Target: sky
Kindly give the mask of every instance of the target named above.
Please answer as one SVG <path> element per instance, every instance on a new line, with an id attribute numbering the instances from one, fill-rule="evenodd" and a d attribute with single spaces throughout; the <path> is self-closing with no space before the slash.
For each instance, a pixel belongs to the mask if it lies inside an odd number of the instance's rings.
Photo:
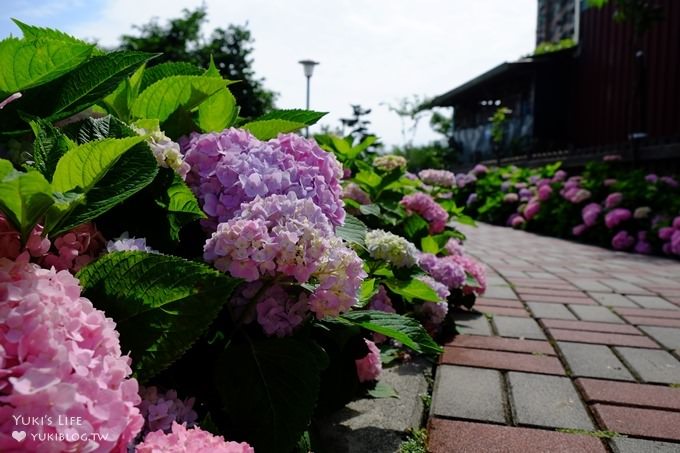
<path id="1" fill-rule="evenodd" d="M 505 61 L 513 61 L 531 52 L 535 45 L 536 0 L 278 0 L 2 0 L 4 17 L 0 24 L 0 38 L 21 34 L 9 18 L 16 18 L 30 24 L 57 28 L 82 39 L 95 40 L 105 47 L 115 47 L 120 35 L 133 32 L 133 25 L 145 24 L 155 17 L 163 24 L 169 18 L 180 17 L 183 8 L 193 9 L 204 3 L 207 7 L 209 20 L 204 30 L 206 35 L 215 28 L 246 23 L 254 39 L 254 69 L 258 77 L 263 77 L 267 88 L 279 93 L 277 108 L 305 108 L 305 80 L 299 60 L 310 59 L 320 62 L 311 79 L 311 109 L 330 112 L 320 123 L 336 129 L 340 124 L 339 119 L 351 116 L 351 103 L 372 109 L 370 130 L 380 136 L 383 144 L 400 146 L 410 139 L 416 145 L 442 138 L 430 129 L 426 118 L 421 120 L 415 135 L 403 134 L 400 117 L 388 109 L 407 96 L 434 97 L 450 90 Z"/>

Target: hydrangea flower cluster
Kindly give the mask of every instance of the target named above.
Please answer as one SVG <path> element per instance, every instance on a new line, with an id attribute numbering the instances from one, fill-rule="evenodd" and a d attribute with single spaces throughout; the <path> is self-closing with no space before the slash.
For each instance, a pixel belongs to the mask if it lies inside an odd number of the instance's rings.
<path id="1" fill-rule="evenodd" d="M 366 247 L 371 257 L 378 259 L 384 260 L 398 267 L 410 267 L 416 264 L 418 259 L 418 249 L 410 242 L 402 237 L 383 230 L 371 230 L 366 234 L 365 239 Z"/>
<path id="2" fill-rule="evenodd" d="M 463 294 L 471 294 L 482 295 L 486 289 L 486 271 L 483 265 L 479 263 L 468 255 L 464 255 L 451 255 L 449 258 L 461 266 L 467 274 L 471 275 L 477 282 L 478 286 L 471 286 L 466 283 L 462 287 Z"/>
<path id="3" fill-rule="evenodd" d="M 235 217 L 218 225 L 217 230 L 205 244 L 204 259 L 214 264 L 217 269 L 250 282 L 277 277 L 289 278 L 299 283 L 316 282 L 316 287 L 307 300 L 295 302 L 288 299 L 266 294 L 257 301 L 265 304 L 257 309 L 259 322 L 268 333 L 281 336 L 297 325 L 303 306 L 310 310 L 320 319 L 326 316 L 335 316 L 347 310 L 354 304 L 359 286 L 366 275 L 361 258 L 334 235 L 332 226 L 320 208 L 308 199 L 300 199 L 292 192 L 287 195 L 274 195 L 245 203 Z"/>
<path id="4" fill-rule="evenodd" d="M 371 299 L 369 303 L 368 308 L 371 310 L 381 311 L 389 313 L 395 313 L 396 311 L 392 304 L 391 299 L 390 299 L 384 286 L 380 285 L 377 292 Z"/>
<path id="5" fill-rule="evenodd" d="M 109 241 L 106 244 L 106 250 L 108 253 L 126 251 L 142 251 L 152 253 L 158 253 L 157 251 L 146 245 L 146 238 L 140 238 L 130 237 L 128 231 L 122 233 L 119 237 Z"/>
<path id="6" fill-rule="evenodd" d="M 164 393 L 159 391 L 154 385 L 148 388 L 140 387 L 141 402 L 138 407 L 145 421 L 144 426 L 144 432 L 148 432 L 160 430 L 169 433 L 174 422 L 190 426 L 194 425 L 198 417 L 197 413 L 192 409 L 196 399 L 192 398 L 184 400 L 179 399 L 176 391 L 170 390 Z"/>
<path id="7" fill-rule="evenodd" d="M 424 218 L 429 224 L 429 232 L 433 234 L 441 233 L 445 228 L 448 217 L 448 213 L 429 195 L 421 192 L 417 192 L 403 197 L 400 203 L 408 212 L 412 212 L 417 214 Z"/>
<path id="8" fill-rule="evenodd" d="M 537 215 L 540 210 L 541 205 L 539 200 L 533 197 L 527 204 L 522 213 L 524 218 L 528 221 Z"/>
<path id="9" fill-rule="evenodd" d="M 456 179 L 454 173 L 444 170 L 426 169 L 418 172 L 418 177 L 426 184 L 437 186 L 446 187 L 456 187 Z"/>
<path id="10" fill-rule="evenodd" d="M 310 199 L 320 208 L 334 226 L 343 223 L 345 214 L 340 183 L 343 174 L 342 167 L 333 154 L 325 152 L 312 140 L 308 140 L 295 134 L 283 134 L 267 142 L 260 141 L 246 131 L 231 128 L 218 133 L 200 134 L 192 133 L 190 137 L 182 139 L 180 143 L 185 154 L 185 161 L 192 167 L 186 179 L 209 218 L 203 225 L 214 231 L 218 223 L 230 220 L 240 208 L 242 203 L 270 195 L 293 193 L 300 198 Z"/>
<path id="11" fill-rule="evenodd" d="M 418 279 L 432 288 L 436 292 L 440 299 L 438 302 L 424 302 L 416 307 L 416 312 L 422 321 L 423 325 L 427 331 L 433 334 L 437 331 L 445 319 L 448 312 L 448 304 L 447 300 L 450 294 L 449 289 L 443 284 L 433 279 L 431 276 L 426 275 L 418 277 Z"/>
<path id="12" fill-rule="evenodd" d="M 136 453 L 203 453 L 207 452 L 216 453 L 253 453 L 256 451 L 250 445 L 244 442 L 226 442 L 222 436 L 216 436 L 199 428 L 188 429 L 183 425 L 173 422 L 170 433 L 166 433 L 161 430 L 149 433 L 141 444 L 136 446 Z"/>
<path id="13" fill-rule="evenodd" d="M 88 299 L 81 297 L 78 281 L 67 271 L 47 270 L 21 259 L 14 262 L 0 257 L 0 345 L 2 368 L 0 376 L 0 398 L 3 408 L 0 412 L 0 450 L 45 451 L 124 451 L 142 427 L 144 421 L 136 405 L 140 403 L 137 380 L 128 377 L 131 373 L 129 356 L 122 356 L 115 323 L 94 307 Z M 38 427 L 26 426 L 27 436 L 20 446 L 10 435 L 17 425 L 15 417 L 49 417 L 55 422 L 60 416 L 79 417 L 83 423 L 72 425 L 46 424 Z M 29 435 L 33 429 L 40 429 L 41 433 L 65 436 L 63 440 L 48 440 Z"/>
<path id="14" fill-rule="evenodd" d="M 620 205 L 623 200 L 623 196 L 622 193 L 618 192 L 613 192 L 615 193 L 611 193 L 606 197 L 605 202 L 605 209 L 610 210 Z"/>
<path id="15" fill-rule="evenodd" d="M 290 336 L 294 331 L 307 317 L 309 309 L 308 306 L 308 298 L 306 294 L 302 294 L 297 296 L 287 293 L 281 285 L 272 285 L 266 289 L 257 302 L 256 308 L 257 320 L 267 335 L 281 337 Z"/>
<path id="16" fill-rule="evenodd" d="M 368 349 L 368 354 L 363 358 L 355 360 L 358 378 L 360 382 L 368 382 L 377 380 L 382 371 L 382 367 L 380 351 L 374 342 L 364 338 L 364 340 Z"/>
<path id="17" fill-rule="evenodd" d="M 635 238 L 626 231 L 622 230 L 615 234 L 612 239 L 611 246 L 616 250 L 625 250 L 630 248 L 635 242 Z"/>
<path id="18" fill-rule="evenodd" d="M 630 210 L 623 208 L 616 208 L 609 212 L 605 216 L 605 224 L 607 228 L 612 229 L 631 218 L 632 214 Z"/>
<path id="19" fill-rule="evenodd" d="M 601 206 L 597 203 L 592 202 L 585 206 L 582 210 L 582 218 L 583 222 L 587 227 L 591 227 L 596 224 L 602 210 Z"/>
<path id="20" fill-rule="evenodd" d="M 658 232 L 658 237 L 663 241 L 662 250 L 666 255 L 680 255 L 680 215 L 674 218 L 671 226 L 661 228 Z"/>
<path id="21" fill-rule="evenodd" d="M 429 253 L 424 253 L 420 255 L 419 263 L 420 267 L 437 281 L 445 285 L 451 290 L 462 287 L 466 279 L 465 271 L 461 265 L 454 259 L 455 255 L 443 257 L 438 257 Z"/>
<path id="22" fill-rule="evenodd" d="M 343 198 L 348 198 L 353 200 L 362 205 L 370 204 L 371 202 L 370 196 L 364 191 L 355 183 L 349 183 L 343 188 L 343 192 L 342 194 Z"/>
<path id="23" fill-rule="evenodd" d="M 513 193 L 508 193 L 504 195 L 503 200 L 506 203 L 517 203 L 519 200 L 519 196 L 517 193 L 511 192 Z"/>
<path id="24" fill-rule="evenodd" d="M 180 149 L 179 144 L 173 141 L 168 137 L 157 126 L 153 129 L 146 129 L 142 127 L 132 127 L 140 135 L 147 135 L 148 137 L 146 141 L 151 149 L 159 167 L 170 168 L 176 172 L 184 180 L 190 169 L 190 165 L 185 161 Z"/>
<path id="25" fill-rule="evenodd" d="M 24 247 L 22 248 L 20 232 L 18 232 L 4 215 L 0 212 L 0 258 L 15 259 L 24 252 L 31 257 L 41 257 L 47 253 L 51 245 L 50 241 L 42 236 L 43 228 L 38 224 L 31 232 Z"/>
<path id="26" fill-rule="evenodd" d="M 454 238 L 450 238 L 445 245 L 446 252 L 450 255 L 463 255 L 465 252 L 464 246 L 462 244 L 459 240 Z"/>
<path id="27" fill-rule="evenodd" d="M 456 182 L 458 188 L 463 188 L 467 186 L 468 185 L 475 183 L 477 180 L 477 176 L 474 175 L 476 174 L 470 173 L 461 173 L 456 175 L 455 174 Z"/>
<path id="28" fill-rule="evenodd" d="M 53 247 L 57 252 L 50 252 L 43 256 L 40 264 L 44 267 L 54 267 L 58 270 L 68 270 L 76 272 L 96 258 L 105 247 L 105 240 L 102 234 L 98 231 L 93 223 L 87 223 L 77 227 L 58 237 L 54 240 Z"/>
<path id="29" fill-rule="evenodd" d="M 407 167 L 407 162 L 405 158 L 401 156 L 395 155 L 390 154 L 376 157 L 373 161 L 373 166 L 378 169 L 384 171 L 392 171 L 399 168 L 403 169 Z"/>

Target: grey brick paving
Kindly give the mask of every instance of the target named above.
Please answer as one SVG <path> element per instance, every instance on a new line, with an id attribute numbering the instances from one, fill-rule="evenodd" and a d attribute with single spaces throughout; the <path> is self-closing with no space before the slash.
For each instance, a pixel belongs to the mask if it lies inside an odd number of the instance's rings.
<path id="1" fill-rule="evenodd" d="M 488 321 L 484 315 L 476 314 L 472 314 L 464 313 L 466 314 L 454 315 L 457 330 L 462 334 L 483 335 L 488 336 L 493 335 Z"/>
<path id="2" fill-rule="evenodd" d="M 546 339 L 546 337 L 542 330 L 536 321 L 530 318 L 509 317 L 499 316 L 494 316 L 493 321 L 500 336 L 508 337 L 534 339 Z"/>
<path id="3" fill-rule="evenodd" d="M 602 305 L 606 306 L 638 308 L 640 307 L 627 297 L 620 294 L 614 293 L 590 292 L 589 291 L 588 295 Z"/>
<path id="4" fill-rule="evenodd" d="M 678 307 L 671 303 L 657 296 L 649 296 L 631 295 L 627 296 L 639 305 L 644 308 L 655 309 L 678 309 Z"/>
<path id="5" fill-rule="evenodd" d="M 565 305 L 561 304 L 553 303 L 529 302 L 527 304 L 530 308 L 535 318 L 559 319 L 572 320 L 577 320 L 576 316 L 567 309 Z"/>
<path id="6" fill-rule="evenodd" d="M 605 307 L 593 305 L 577 305 L 573 304 L 568 306 L 581 320 L 598 322 L 621 323 L 625 322 L 621 318 Z"/>
<path id="7" fill-rule="evenodd" d="M 641 326 L 640 329 L 656 340 L 668 349 L 680 350 L 680 328 L 664 327 Z"/>
<path id="8" fill-rule="evenodd" d="M 522 425 L 593 430 L 594 427 L 586 411 L 574 386 L 569 378 L 510 372 L 508 378 L 515 420 Z"/>
<path id="9" fill-rule="evenodd" d="M 590 377 L 634 381 L 635 379 L 616 356 L 607 346 L 601 345 L 588 344 L 565 342 L 557 342 L 558 346 L 565 357 L 574 377 Z"/>
<path id="10" fill-rule="evenodd" d="M 442 365 L 437 370 L 434 388 L 434 397 L 432 403 L 432 415 L 505 423 L 504 397 L 502 389 L 502 380 L 500 371 L 447 365 Z"/>
<path id="11" fill-rule="evenodd" d="M 626 294 L 651 295 L 650 292 L 638 286 L 623 280 L 615 279 L 601 279 L 600 282 L 607 286 L 611 288 L 616 292 Z"/>
<path id="12" fill-rule="evenodd" d="M 595 280 L 578 278 L 568 278 L 564 278 L 573 284 L 580 289 L 587 291 L 614 292 L 611 288 L 600 283 Z"/>
<path id="13" fill-rule="evenodd" d="M 508 286 L 488 286 L 484 296 L 490 298 L 508 299 L 512 299 L 516 300 L 517 296 L 512 289 Z"/>
<path id="14" fill-rule="evenodd" d="M 616 347 L 615 349 L 623 358 L 644 381 L 652 383 L 680 384 L 680 362 L 666 351 L 623 347 Z"/>
<path id="15" fill-rule="evenodd" d="M 653 441 L 623 437 L 615 437 L 610 442 L 610 444 L 614 453 L 676 453 L 680 452 L 680 444 L 657 441 Z"/>

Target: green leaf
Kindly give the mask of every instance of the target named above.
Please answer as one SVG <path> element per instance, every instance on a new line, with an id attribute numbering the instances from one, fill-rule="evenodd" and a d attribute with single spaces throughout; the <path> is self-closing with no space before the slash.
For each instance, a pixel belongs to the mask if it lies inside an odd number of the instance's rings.
<path id="1" fill-rule="evenodd" d="M 77 206 L 65 217 L 52 217 L 47 227 L 55 235 L 95 218 L 121 203 L 151 183 L 154 179 L 158 172 L 157 162 L 146 143 L 138 143 L 122 155 L 119 159 L 94 186 L 86 195 L 86 202 Z M 136 139 L 144 137 L 133 137 Z"/>
<path id="2" fill-rule="evenodd" d="M 254 121 L 277 120 L 283 120 L 298 123 L 305 125 L 312 125 L 319 121 L 323 116 L 327 115 L 327 112 L 321 112 L 298 109 L 292 109 L 288 110 L 273 110 L 258 118 Z"/>
<path id="3" fill-rule="evenodd" d="M 385 285 L 393 292 L 403 297 L 411 303 L 415 298 L 424 301 L 437 302 L 441 300 L 435 290 L 425 283 L 415 278 L 407 281 L 392 279 L 384 281 Z"/>
<path id="4" fill-rule="evenodd" d="M 178 108 L 182 107 L 187 110 L 193 109 L 221 89 L 225 87 L 228 82 L 218 78 L 201 76 L 171 76 L 160 80 L 151 85 L 142 92 L 132 106 L 131 113 L 134 118 L 156 118 L 162 123 L 170 117 Z"/>
<path id="5" fill-rule="evenodd" d="M 116 89 L 119 83 L 131 74 L 141 65 L 156 56 L 155 54 L 140 52 L 125 52 L 114 52 L 92 58 L 72 72 L 66 76 L 57 94 L 56 101 L 51 118 L 62 118 L 79 112 L 92 105 Z"/>
<path id="6" fill-rule="evenodd" d="M 177 257 L 136 251 L 111 253 L 104 256 L 80 271 L 78 277 L 83 287 L 83 294 L 115 321 L 120 337 L 122 351 L 131 351 L 132 362 L 136 375 L 144 383 L 182 356 L 209 326 L 240 281 L 227 276 L 202 263 L 189 261 Z"/>
<path id="7" fill-rule="evenodd" d="M 351 153 L 352 149 L 351 144 L 344 139 L 335 135 L 331 135 L 330 138 L 334 148 L 339 154 L 344 155 L 348 157 Z"/>
<path id="8" fill-rule="evenodd" d="M 426 233 L 429 227 L 428 222 L 421 217 L 421 216 L 417 214 L 413 214 L 406 218 L 404 225 L 404 230 L 406 234 L 409 238 L 416 238 L 419 234 Z"/>
<path id="9" fill-rule="evenodd" d="M 63 133 L 49 122 L 41 119 L 29 122 L 35 136 L 35 140 L 33 146 L 33 156 L 34 166 L 46 179 L 51 180 L 59 160 L 70 148 L 70 142 Z"/>
<path id="10" fill-rule="evenodd" d="M 356 244 L 365 248 L 365 237 L 368 230 L 366 225 L 354 216 L 348 214 L 346 215 L 344 224 L 336 227 L 336 235 L 351 244 Z"/>
<path id="11" fill-rule="evenodd" d="M 252 121 L 243 125 L 242 128 L 248 130 L 257 138 L 261 140 L 268 140 L 276 137 L 281 133 L 287 133 L 296 131 L 305 127 L 304 123 L 290 121 L 286 120 L 272 119 L 273 120 Z"/>
<path id="12" fill-rule="evenodd" d="M 167 215 L 169 223 L 171 240 L 179 241 L 179 232 L 183 226 L 193 221 L 206 218 L 205 214 L 202 210 L 194 194 L 182 179 L 178 175 L 173 172 L 173 177 L 172 182 L 163 198 L 157 202 L 161 207 L 167 210 Z"/>
<path id="13" fill-rule="evenodd" d="M 64 42 L 66 43 L 77 44 L 91 47 L 95 47 L 93 45 L 58 30 L 44 27 L 40 27 L 26 24 L 14 18 L 12 20 L 21 30 L 25 39 L 30 40 L 44 39 Z M 93 54 L 99 54 L 102 52 L 95 48 L 93 50 Z"/>
<path id="14" fill-rule="evenodd" d="M 115 114 L 120 118 L 124 120 L 129 120 L 130 111 L 130 107 L 136 99 L 139 93 L 140 86 L 145 69 L 145 64 L 142 64 L 130 77 L 121 81 L 114 91 L 104 98 L 101 102 L 108 111 Z"/>
<path id="15" fill-rule="evenodd" d="M 87 193 L 106 173 L 118 160 L 123 154 L 137 144 L 143 141 L 143 136 L 120 139 L 106 139 L 89 142 L 68 151 L 59 161 L 55 169 L 52 185 L 55 191 L 64 193 L 72 190 L 79 189 Z"/>
<path id="16" fill-rule="evenodd" d="M 25 173 L 16 171 L 8 160 L 0 159 L 0 208 L 21 234 L 22 238 L 26 239 L 31 230 L 51 205 L 55 202 L 49 182 L 37 171 L 31 170 Z"/>
<path id="17" fill-rule="evenodd" d="M 369 389 L 367 392 L 370 396 L 377 399 L 384 398 L 394 398 L 398 399 L 399 395 L 393 387 L 383 382 L 377 382 L 373 389 Z"/>
<path id="18" fill-rule="evenodd" d="M 442 350 L 424 329 L 418 321 L 398 314 L 378 311 L 372 311 L 358 310 L 343 314 L 340 318 L 368 330 L 379 333 L 394 339 L 406 346 L 417 352 L 432 354 L 439 354 Z"/>
<path id="19" fill-rule="evenodd" d="M 319 348 L 314 344 L 291 338 L 255 340 L 248 339 L 247 344 L 231 345 L 218 360 L 215 381 L 225 409 L 239 436 L 248 440 L 258 453 L 276 453 L 290 451 L 310 423 L 318 397 L 320 385 L 320 373 L 324 365 L 321 360 Z"/>
<path id="20" fill-rule="evenodd" d="M 44 39 L 32 40 L 20 40 L 12 36 L 0 42 L 0 94 L 9 94 L 47 83 L 74 69 L 88 58 L 95 47 L 87 44 Z"/>
<path id="21" fill-rule="evenodd" d="M 367 305 L 375 294 L 377 294 L 378 290 L 378 285 L 376 285 L 376 278 L 370 278 L 363 281 L 360 287 L 359 294 L 359 298 L 357 306 L 361 308 Z"/>
<path id="22" fill-rule="evenodd" d="M 465 215 L 460 214 L 455 217 L 456 222 L 460 223 L 460 224 L 472 226 L 476 226 L 476 222 L 475 221 L 472 217 Z"/>
<path id="23" fill-rule="evenodd" d="M 369 215 L 373 215 L 379 217 L 381 213 L 381 211 L 379 205 L 375 204 L 369 204 L 367 205 L 360 205 L 359 210 L 362 214 Z"/>
<path id="24" fill-rule="evenodd" d="M 379 175 L 372 171 L 361 171 L 353 178 L 357 183 L 365 185 L 371 188 L 377 188 L 382 183 L 382 179 Z"/>
<path id="25" fill-rule="evenodd" d="M 199 105 L 198 114 L 198 125 L 203 132 L 219 132 L 234 124 L 238 116 L 239 109 L 237 105 L 236 100 L 228 88 L 224 87 L 214 94 L 204 102 Z"/>
<path id="26" fill-rule="evenodd" d="M 139 90 L 141 92 L 151 85 L 160 80 L 166 78 L 173 76 L 178 76 L 182 75 L 187 76 L 198 76 L 204 73 L 202 69 L 192 64 L 185 62 L 167 62 L 155 65 L 145 70 L 142 79 Z"/>
<path id="27" fill-rule="evenodd" d="M 427 253 L 438 254 L 441 248 L 437 240 L 433 236 L 428 235 L 421 239 L 421 250 Z"/>
<path id="28" fill-rule="evenodd" d="M 349 151 L 348 156 L 351 160 L 357 157 L 357 156 L 367 149 L 377 141 L 377 137 L 372 135 L 367 137 L 360 143 L 356 146 L 352 147 L 350 153 Z"/>

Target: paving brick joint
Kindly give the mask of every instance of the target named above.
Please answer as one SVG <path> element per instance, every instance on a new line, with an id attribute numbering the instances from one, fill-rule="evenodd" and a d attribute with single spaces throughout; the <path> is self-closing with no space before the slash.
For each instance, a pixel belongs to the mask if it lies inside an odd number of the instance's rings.
<path id="1" fill-rule="evenodd" d="M 472 312 L 461 310 L 455 312 L 460 334 L 446 346 L 436 373 L 428 426 L 429 434 L 428 452 L 437 453 L 476 452 L 611 452 L 615 453 L 680 452 L 680 297 L 680 262 L 662 258 L 618 253 L 595 247 L 515 230 L 481 224 L 476 229 L 463 227 L 468 240 L 465 247 L 487 267 L 490 288 Z"/>

